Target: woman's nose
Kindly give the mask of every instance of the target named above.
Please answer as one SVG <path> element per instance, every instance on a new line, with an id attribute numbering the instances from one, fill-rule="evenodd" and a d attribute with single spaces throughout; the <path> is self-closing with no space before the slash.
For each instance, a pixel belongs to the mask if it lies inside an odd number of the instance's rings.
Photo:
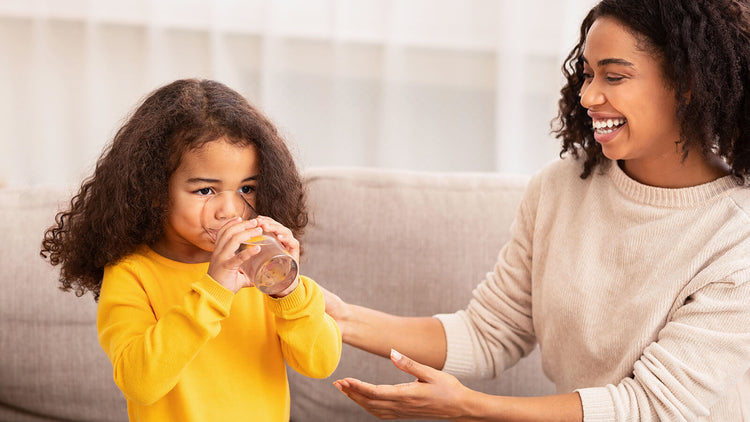
<path id="1" fill-rule="evenodd" d="M 580 96 L 580 103 L 583 107 L 588 109 L 606 102 L 606 98 L 603 93 L 596 83 L 593 82 L 583 85 L 579 94 Z"/>

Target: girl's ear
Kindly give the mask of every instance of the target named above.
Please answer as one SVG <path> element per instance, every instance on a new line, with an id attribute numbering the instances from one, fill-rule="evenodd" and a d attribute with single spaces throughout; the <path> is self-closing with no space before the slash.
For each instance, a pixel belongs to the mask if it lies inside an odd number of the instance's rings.
<path id="1" fill-rule="evenodd" d="M 684 92 L 679 100 L 681 100 L 683 104 L 687 105 L 691 103 L 693 85 L 692 78 L 689 79 L 692 79 L 687 81 L 687 90 Z"/>
<path id="2" fill-rule="evenodd" d="M 692 88 L 690 88 L 683 94 L 682 99 L 684 103 L 685 104 L 687 105 L 691 103 Z"/>

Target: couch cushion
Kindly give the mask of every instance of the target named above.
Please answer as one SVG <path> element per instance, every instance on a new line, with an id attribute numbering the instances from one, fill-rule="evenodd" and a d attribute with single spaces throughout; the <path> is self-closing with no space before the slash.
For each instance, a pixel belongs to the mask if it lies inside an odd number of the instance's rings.
<path id="1" fill-rule="evenodd" d="M 404 316 L 423 316 L 459 310 L 467 305 L 473 289 L 493 267 L 500 248 L 508 240 L 510 227 L 527 181 L 527 177 L 482 173 L 439 173 L 353 168 L 320 168 L 306 172 L 311 221 L 303 241 L 305 253 L 301 261 L 301 271 L 349 302 Z M 324 380 L 309 379 L 290 370 L 293 421 L 377 421 L 333 387 L 332 380 L 350 376 L 374 383 L 410 382 L 413 378 L 399 372 L 389 361 L 345 345 L 339 367 L 332 376 Z M 553 393 L 553 386 L 541 373 L 538 350 L 495 380 L 462 380 L 470 387 L 493 394 L 536 395 Z"/>
<path id="2" fill-rule="evenodd" d="M 69 198 L 71 192 L 65 187 L 36 187 L 32 188 L 0 190 L 0 231 L 3 243 L 0 255 L 0 385 L 0 421 L 48 421 L 52 420 L 99 421 L 128 421 L 124 399 L 112 380 L 112 366 L 97 342 L 96 325 L 96 304 L 91 295 L 80 297 L 60 291 L 57 287 L 58 270 L 40 257 L 39 252 L 45 228 L 53 224 L 60 198 Z"/>

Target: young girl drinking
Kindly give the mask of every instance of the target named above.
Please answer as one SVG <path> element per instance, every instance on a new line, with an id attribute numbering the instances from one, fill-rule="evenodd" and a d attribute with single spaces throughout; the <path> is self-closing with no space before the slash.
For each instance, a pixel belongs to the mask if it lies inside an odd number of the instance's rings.
<path id="1" fill-rule="evenodd" d="M 315 281 L 299 275 L 289 287 L 272 297 L 259 291 L 238 267 L 243 261 L 259 252 L 256 246 L 235 254 L 241 244 L 265 231 L 276 235 L 283 247 L 298 261 L 300 250 L 298 239 L 307 221 L 302 184 L 292 157 L 272 123 L 240 95 L 221 83 L 207 80 L 178 80 L 153 92 L 124 124 L 100 159 L 92 177 L 85 181 L 67 211 L 57 214 L 57 223 L 46 232 L 41 254 L 60 267 L 62 288 L 81 295 L 90 290 L 98 301 L 97 323 L 100 343 L 113 364 L 115 381 L 127 399 L 130 420 L 189 421 L 227 420 L 284 421 L 289 419 L 289 397 L 285 364 L 310 377 L 324 378 L 333 372 L 341 355 L 341 338 L 336 324 L 324 311 L 324 299 Z M 251 220 L 230 219 L 213 237 L 201 225 L 201 211 L 206 200 L 226 191 L 238 192 L 262 216 Z"/>

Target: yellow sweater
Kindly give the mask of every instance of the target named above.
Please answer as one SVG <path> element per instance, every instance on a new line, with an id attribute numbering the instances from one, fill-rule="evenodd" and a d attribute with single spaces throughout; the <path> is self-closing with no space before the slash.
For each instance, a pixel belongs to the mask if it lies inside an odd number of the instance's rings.
<path id="1" fill-rule="evenodd" d="M 105 270 L 99 302 L 97 319 L 100 344 L 113 363 L 115 381 L 126 397 L 130 421 L 287 421 L 289 417 L 289 394 L 285 363 L 306 376 L 321 378 L 329 376 L 337 366 L 341 351 L 341 337 L 337 325 L 324 311 L 324 298 L 313 280 L 302 276 L 298 288 L 284 298 L 274 299 L 253 288 L 245 288 L 234 294 L 207 276 L 208 263 L 188 264 L 172 261 L 145 247 Z"/>

